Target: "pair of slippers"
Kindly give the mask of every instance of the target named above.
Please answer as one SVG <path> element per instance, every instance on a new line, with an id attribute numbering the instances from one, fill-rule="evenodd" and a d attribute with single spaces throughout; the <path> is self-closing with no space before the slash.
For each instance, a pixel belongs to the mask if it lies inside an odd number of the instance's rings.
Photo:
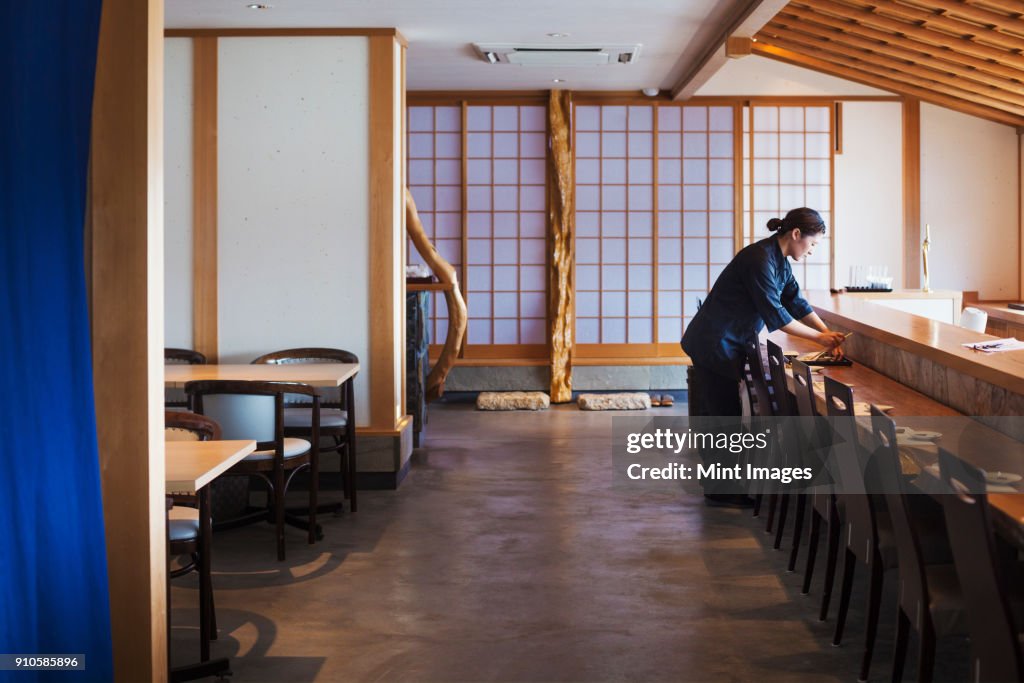
<path id="1" fill-rule="evenodd" d="M 674 405 L 674 397 L 669 394 L 664 394 L 660 395 L 656 394 L 651 394 L 651 403 L 652 407 L 669 407 Z"/>

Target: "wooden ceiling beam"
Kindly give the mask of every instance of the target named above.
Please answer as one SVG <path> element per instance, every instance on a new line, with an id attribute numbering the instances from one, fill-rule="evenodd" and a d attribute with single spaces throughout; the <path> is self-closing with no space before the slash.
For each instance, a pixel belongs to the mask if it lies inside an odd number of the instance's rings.
<path id="1" fill-rule="evenodd" d="M 923 101 L 1005 125 L 1014 126 L 1024 125 L 1024 116 L 1019 116 L 952 97 L 945 96 L 929 89 L 895 81 L 889 78 L 866 73 L 857 69 L 838 65 L 787 50 L 783 48 L 758 42 L 752 46 L 755 54 L 866 85 L 919 98 Z"/>
<path id="2" fill-rule="evenodd" d="M 861 24 L 903 35 L 925 43 L 946 47 L 952 50 L 1024 69 L 1024 57 L 1001 49 L 937 31 L 921 27 L 877 14 L 869 9 L 855 7 L 830 0 L 799 0 L 797 6 L 819 13 L 829 14 L 854 21 Z"/>
<path id="3" fill-rule="evenodd" d="M 977 7 L 982 5 L 996 9 L 1020 17 L 1024 16 L 1024 8 L 1021 7 L 1019 0 L 982 0 L 980 3 L 973 0 L 967 0 L 966 4 Z"/>
<path id="4" fill-rule="evenodd" d="M 891 68 L 864 61 L 856 57 L 815 47 L 814 38 L 805 39 L 800 42 L 782 38 L 771 38 L 771 43 L 778 47 L 824 61 L 858 70 L 868 74 L 886 78 L 896 83 L 910 84 L 924 90 L 928 90 L 961 100 L 1004 111 L 1024 118 L 1024 101 L 1014 96 L 1007 99 L 993 97 L 991 93 L 985 94 L 946 84 L 923 75 L 909 65 Z"/>
<path id="5" fill-rule="evenodd" d="M 964 66 L 962 63 L 938 59 L 927 54 L 908 49 L 895 44 L 881 43 L 852 34 L 837 30 L 803 19 L 795 19 L 781 13 L 764 29 L 757 36 L 762 39 L 779 29 L 786 29 L 817 38 L 827 40 L 834 44 L 871 52 L 880 56 L 922 65 L 937 71 L 958 76 L 974 82 L 1009 90 L 1020 90 L 1023 86 L 1019 82 L 997 76 Z"/>
<path id="6" fill-rule="evenodd" d="M 1024 20 L 1002 14 L 960 1 L 948 0 L 911 0 L 917 3 L 924 4 L 927 8 L 940 9 L 948 15 L 959 17 L 990 26 L 999 31 L 1012 31 L 1020 36 L 1024 35 Z"/>
<path id="7" fill-rule="evenodd" d="M 778 29 L 775 34 L 764 39 L 771 44 L 827 61 L 849 65 L 900 82 L 905 82 L 963 99 L 1024 115 L 1024 97 L 1016 93 L 958 81 L 953 86 L 947 82 L 948 74 L 928 70 L 919 66 L 832 43 L 825 43 L 813 36 L 802 35 L 786 29 Z"/>
<path id="8" fill-rule="evenodd" d="M 671 89 L 671 98 L 676 101 L 690 99 L 728 60 L 726 45 L 729 38 L 734 36 L 751 37 L 787 4 L 787 0 L 731 0 L 727 7 L 723 2 L 713 13 L 714 17 L 710 19 L 695 38 L 693 45 L 687 47 L 681 58 L 688 62 Z"/>
<path id="9" fill-rule="evenodd" d="M 925 10 L 918 9 L 889 0 L 870 0 L 870 4 L 875 8 L 876 12 L 884 12 L 914 22 L 923 22 L 926 27 L 939 28 L 957 36 L 971 36 L 973 43 L 980 39 L 992 45 L 998 46 L 1008 50 L 1016 50 L 1024 48 L 1024 40 L 1018 37 L 1004 34 L 984 26 Z"/>
<path id="10" fill-rule="evenodd" d="M 1024 80 L 1024 71 L 1009 66 L 977 57 L 946 47 L 923 42 L 908 36 L 902 36 L 829 15 L 790 5 L 784 12 L 777 15 L 776 19 L 793 17 L 807 23 L 811 23 L 817 26 L 826 26 L 840 30 L 844 35 L 883 43 L 889 48 L 912 51 L 951 63 L 961 65 L 1011 80 Z"/>

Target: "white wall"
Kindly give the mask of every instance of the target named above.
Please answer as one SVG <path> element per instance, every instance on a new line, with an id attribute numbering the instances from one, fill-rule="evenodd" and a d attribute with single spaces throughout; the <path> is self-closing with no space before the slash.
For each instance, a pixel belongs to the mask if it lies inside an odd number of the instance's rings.
<path id="1" fill-rule="evenodd" d="M 368 423 L 369 332 L 368 309 L 369 228 L 368 223 L 368 40 L 363 37 L 239 37 L 218 40 L 218 233 L 219 349 L 221 362 L 248 362 L 260 354 L 289 347 L 322 346 L 343 348 L 357 353 L 363 366 L 355 387 L 360 425 Z"/>
<path id="2" fill-rule="evenodd" d="M 192 189 L 192 123 L 193 119 L 192 38 L 170 38 L 165 40 L 164 157 L 164 268 L 165 272 L 164 305 L 165 324 L 164 347 L 193 348 L 193 327 L 192 212 L 193 208 Z"/>
<path id="3" fill-rule="evenodd" d="M 834 156 L 835 253 L 835 285 L 840 287 L 849 284 L 850 267 L 858 265 L 883 265 L 888 267 L 896 287 L 903 286 L 903 268 L 902 104 L 898 102 L 843 102 L 842 153 Z"/>
<path id="4" fill-rule="evenodd" d="M 758 96 L 763 95 L 810 96 L 859 95 L 891 95 L 891 93 L 756 55 L 752 55 L 739 59 L 731 59 L 706 83 L 696 92 L 696 96 Z"/>
<path id="5" fill-rule="evenodd" d="M 1016 299 L 1021 277 L 1018 270 L 1019 253 L 1018 196 L 1020 185 L 1017 163 L 1017 135 L 1013 128 L 927 104 L 921 104 L 921 203 L 922 223 L 931 225 L 931 287 L 979 291 L 981 299 Z"/>

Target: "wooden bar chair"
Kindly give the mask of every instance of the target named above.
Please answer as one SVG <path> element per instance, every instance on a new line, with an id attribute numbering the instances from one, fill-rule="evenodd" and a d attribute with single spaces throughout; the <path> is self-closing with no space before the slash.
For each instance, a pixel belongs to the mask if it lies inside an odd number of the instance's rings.
<path id="1" fill-rule="evenodd" d="M 869 573 L 868 606 L 865 622 L 865 644 L 858 680 L 867 681 L 876 639 L 885 570 L 896 567 L 896 550 L 889 518 L 876 510 L 868 490 L 865 474 L 868 462 L 860 446 L 854 414 L 853 392 L 851 387 L 830 377 L 824 377 L 827 412 L 832 421 L 837 437 L 832 450 L 841 485 L 841 504 L 845 543 L 840 599 L 833 642 L 836 647 L 841 644 L 850 602 L 854 577 L 858 562 L 864 563 Z"/>
<path id="2" fill-rule="evenodd" d="M 758 344 L 751 344 L 747 346 L 745 371 L 743 381 L 747 388 L 748 396 L 751 406 L 751 426 L 755 423 L 754 416 L 761 418 L 770 418 L 775 416 L 775 407 L 771 391 L 767 382 Z M 756 517 L 760 514 L 761 503 L 764 496 L 765 484 L 758 486 L 757 492 L 754 496 L 755 503 L 751 514 Z M 772 457 L 775 450 L 774 444 L 768 456 Z M 756 463 L 762 465 L 769 463 Z"/>
<path id="3" fill-rule="evenodd" d="M 971 646 L 972 681 L 1024 681 L 1024 668 L 1019 637 L 1019 627 L 1008 598 L 1013 587 L 1007 579 L 996 544 L 988 503 L 985 478 L 983 472 L 941 448 L 939 452 L 940 475 L 946 491 L 942 497 L 943 509 L 955 566 L 963 594 Z"/>
<path id="4" fill-rule="evenodd" d="M 775 403 L 776 415 L 780 417 L 794 417 L 798 414 L 794 399 L 788 388 L 787 377 L 785 367 L 786 359 L 781 347 L 768 339 L 767 344 L 769 371 Z M 771 532 L 774 511 L 777 506 L 787 510 L 791 500 L 795 499 L 795 512 L 792 545 L 787 566 L 787 571 L 794 571 L 797 562 L 808 498 L 807 494 L 793 494 L 782 492 L 773 496 L 769 503 L 769 513 L 765 531 Z M 782 457 L 787 459 L 785 466 L 792 464 L 787 460 L 793 455 L 799 455 L 799 441 L 792 432 L 795 425 L 790 421 L 788 431 L 784 430 L 781 441 Z M 781 547 L 782 528 L 776 534 L 776 547 Z"/>
<path id="5" fill-rule="evenodd" d="M 819 621 L 826 621 L 832 593 L 838 554 L 841 525 L 837 502 L 833 488 L 829 485 L 817 487 L 810 495 L 810 526 L 802 594 L 809 594 L 815 566 L 817 551 L 822 525 L 826 527 L 827 542 L 824 584 L 819 613 Z M 795 389 L 794 396 L 798 415 L 802 418 L 801 422 L 808 432 L 804 437 L 810 449 L 822 447 L 829 443 L 830 437 L 827 433 L 827 426 L 815 418 L 819 417 L 815 404 L 813 388 L 813 377 L 809 366 L 795 359 L 791 362 Z"/>
<path id="6" fill-rule="evenodd" d="M 962 592 L 951 558 L 940 564 L 928 563 L 922 532 L 929 528 L 922 525 L 921 510 L 911 503 L 914 498 L 931 505 L 935 504 L 923 495 L 911 493 L 900 464 L 895 422 L 872 404 L 871 409 L 872 430 L 876 446 L 872 458 L 889 514 L 897 552 L 899 589 L 898 593 L 897 626 L 892 675 L 894 683 L 902 680 L 909 637 L 912 629 L 918 633 L 918 682 L 930 683 L 933 676 L 937 636 L 966 634 L 966 617 Z M 937 541 L 933 533 L 929 541 Z"/>

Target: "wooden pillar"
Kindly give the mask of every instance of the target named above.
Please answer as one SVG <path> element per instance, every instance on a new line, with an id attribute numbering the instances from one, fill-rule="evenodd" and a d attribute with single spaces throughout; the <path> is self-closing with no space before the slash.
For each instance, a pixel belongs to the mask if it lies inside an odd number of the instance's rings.
<path id="1" fill-rule="evenodd" d="M 574 253 L 575 207 L 573 165 L 571 146 L 571 92 L 553 90 L 550 95 L 549 110 L 551 177 L 549 184 L 549 221 L 551 225 L 549 283 L 550 345 L 550 398 L 552 402 L 569 402 L 572 395 L 572 364 L 571 355 L 574 344 Z"/>
<path id="2" fill-rule="evenodd" d="M 405 407 L 401 400 L 405 378 L 405 353 L 403 344 L 405 319 L 404 270 L 405 210 L 403 179 L 405 133 L 402 106 L 402 53 L 405 48 L 395 35 L 375 35 L 369 37 L 369 174 L 370 182 L 369 229 L 370 237 L 369 304 L 370 342 L 368 371 L 372 380 L 370 388 L 370 429 L 391 433 L 400 425 Z"/>
<path id="3" fill-rule="evenodd" d="M 114 672 L 116 681 L 164 681 L 167 677 L 166 626 L 166 547 L 164 537 L 163 342 L 163 0 L 103 0 L 93 111 L 89 208 L 90 233 L 89 254 L 94 383 L 108 563 Z"/>
<path id="4" fill-rule="evenodd" d="M 904 222 L 903 238 L 904 288 L 915 289 L 921 287 L 921 191 L 920 168 L 920 101 L 913 98 L 906 98 L 903 102 L 903 188 Z"/>

